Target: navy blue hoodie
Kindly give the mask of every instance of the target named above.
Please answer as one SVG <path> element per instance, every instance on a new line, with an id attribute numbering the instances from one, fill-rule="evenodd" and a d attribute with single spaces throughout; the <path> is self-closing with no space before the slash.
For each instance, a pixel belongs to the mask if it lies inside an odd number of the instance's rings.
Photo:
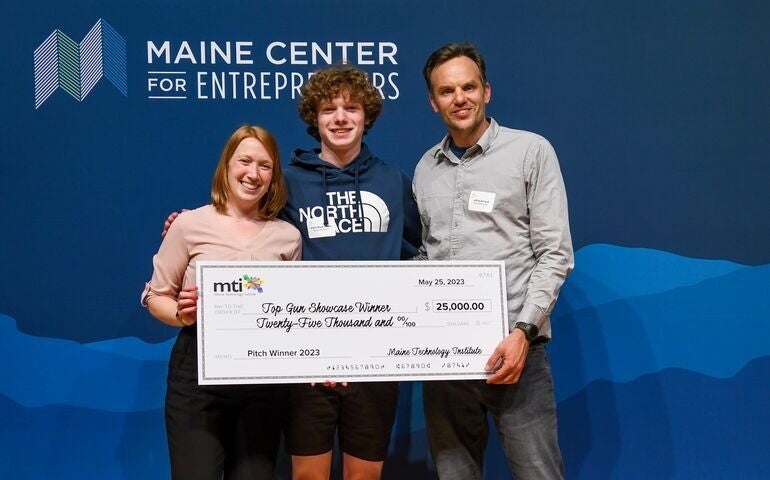
<path id="1" fill-rule="evenodd" d="M 288 201 L 280 217 L 296 227 L 302 234 L 304 260 L 395 260 L 412 258 L 416 253 L 420 240 L 420 223 L 418 211 L 412 196 L 410 179 L 399 169 L 389 165 L 371 154 L 367 146 L 363 143 L 360 154 L 347 166 L 340 168 L 319 158 L 320 151 L 295 150 L 284 174 L 288 190 Z"/>

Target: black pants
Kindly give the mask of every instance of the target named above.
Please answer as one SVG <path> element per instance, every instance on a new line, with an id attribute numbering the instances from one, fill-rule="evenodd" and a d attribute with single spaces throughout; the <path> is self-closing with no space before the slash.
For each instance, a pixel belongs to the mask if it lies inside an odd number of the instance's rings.
<path id="1" fill-rule="evenodd" d="M 197 353 L 196 330 L 194 326 L 182 329 L 172 350 L 169 366 L 165 407 L 166 426 L 170 455 L 172 478 L 180 480 L 248 480 L 272 479 L 287 399 L 287 388 L 283 385 L 255 385 L 199 386 L 197 382 Z"/>

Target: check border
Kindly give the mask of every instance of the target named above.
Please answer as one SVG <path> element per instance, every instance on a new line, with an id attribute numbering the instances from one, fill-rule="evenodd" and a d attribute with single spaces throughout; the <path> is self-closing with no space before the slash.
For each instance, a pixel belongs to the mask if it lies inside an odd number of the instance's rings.
<path id="1" fill-rule="evenodd" d="M 410 268 L 430 269 L 463 268 L 487 268 L 494 267 L 500 281 L 496 294 L 491 300 L 499 305 L 502 318 L 499 327 L 500 341 L 508 335 L 507 300 L 505 276 L 505 266 L 503 261 L 356 261 L 322 262 L 311 261 L 289 262 L 235 261 L 199 261 L 197 267 L 197 279 L 200 284 L 204 284 L 208 270 L 237 269 L 242 270 L 246 268 L 303 270 L 304 269 L 368 269 L 372 267 L 393 269 Z M 198 340 L 199 358 L 199 384 L 247 384 L 270 383 L 300 383 L 330 379 L 337 381 L 353 380 L 362 381 L 381 381 L 475 379 L 485 379 L 492 374 L 484 370 L 455 372 L 448 371 L 415 373 L 411 372 L 381 374 L 362 363 L 362 369 L 369 373 L 331 372 L 323 379 L 313 375 L 270 375 L 220 376 L 206 375 L 207 363 L 205 336 L 207 325 L 202 316 L 198 326 L 198 335 L 202 337 Z M 204 310 L 206 300 L 205 296 L 200 296 L 198 310 L 200 316 Z M 490 351 L 479 354 L 485 358 L 491 355 Z M 252 361 L 261 361 L 258 357 Z M 421 360 L 404 360 L 416 362 Z M 492 349 L 496 346 L 492 345 L 488 348 Z"/>

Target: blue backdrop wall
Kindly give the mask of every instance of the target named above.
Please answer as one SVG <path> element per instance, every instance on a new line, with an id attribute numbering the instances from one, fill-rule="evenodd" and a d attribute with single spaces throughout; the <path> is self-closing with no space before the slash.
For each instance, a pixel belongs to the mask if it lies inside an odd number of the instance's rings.
<path id="1" fill-rule="evenodd" d="M 560 439 L 569 478 L 770 479 L 770 226 L 770 116 L 770 4 L 758 1 L 647 2 L 339 1 L 111 2 L 84 0 L 33 3 L 10 0 L 0 21 L 2 141 L 0 148 L 0 364 L 0 478 L 160 479 L 169 477 L 162 410 L 166 362 L 175 331 L 153 320 L 137 300 L 160 240 L 161 222 L 170 211 L 207 203 L 211 175 L 222 144 L 232 130 L 244 122 L 265 125 L 278 136 L 284 157 L 293 147 L 314 145 L 296 114 L 296 88 L 315 69 L 347 59 L 370 72 L 385 98 L 384 113 L 366 140 L 379 156 L 411 173 L 422 152 L 444 135 L 442 124 L 430 108 L 420 70 L 426 56 L 446 41 L 472 40 L 486 53 L 493 98 L 488 111 L 503 125 L 535 131 L 549 138 L 558 152 L 569 195 L 576 261 L 553 316 L 555 338 L 550 346 L 560 418 Z M 405 384 L 385 478 L 434 478 L 426 450 L 419 384 Z M 499 445 L 488 450 L 487 479 L 507 476 Z"/>

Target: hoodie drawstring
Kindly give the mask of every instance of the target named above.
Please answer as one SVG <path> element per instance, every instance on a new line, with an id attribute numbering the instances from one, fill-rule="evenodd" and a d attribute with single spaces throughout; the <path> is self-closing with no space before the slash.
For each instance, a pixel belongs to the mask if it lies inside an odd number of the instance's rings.
<path id="1" fill-rule="evenodd" d="M 322 198 L 321 205 L 323 206 L 324 224 L 325 228 L 329 226 L 327 202 L 327 170 L 326 166 L 322 166 L 323 189 L 322 194 Z"/>
<path id="2" fill-rule="evenodd" d="M 363 218 L 363 209 L 361 197 L 361 192 L 359 186 L 359 168 L 360 167 L 356 166 L 355 171 L 354 182 L 354 186 L 356 194 L 358 210 L 358 214 L 359 218 Z"/>

